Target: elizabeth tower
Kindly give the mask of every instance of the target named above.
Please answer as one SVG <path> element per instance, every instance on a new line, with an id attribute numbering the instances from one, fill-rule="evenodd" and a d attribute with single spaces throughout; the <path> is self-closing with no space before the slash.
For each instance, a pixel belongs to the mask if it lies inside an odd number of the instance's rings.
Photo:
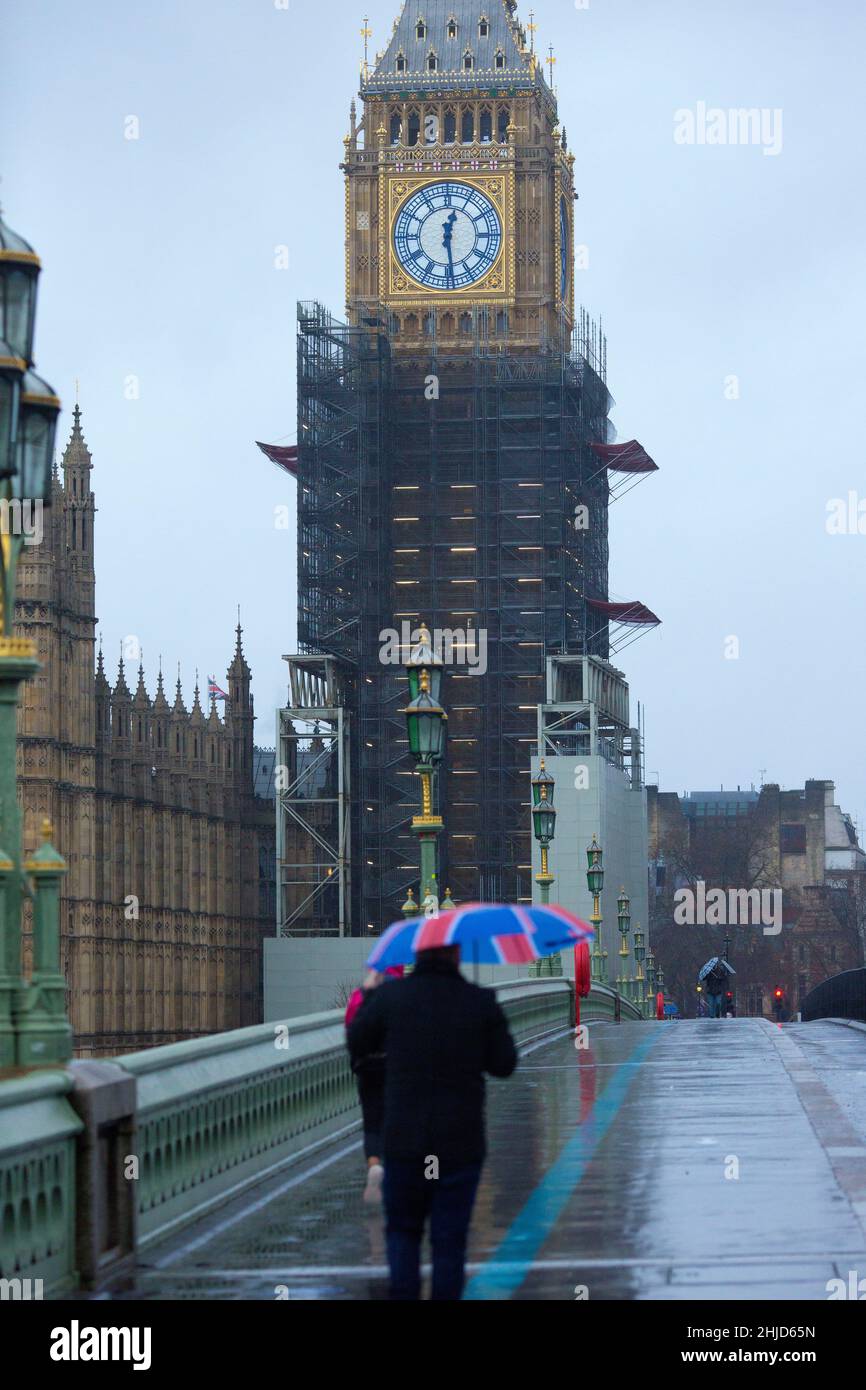
<path id="1" fill-rule="evenodd" d="M 339 322 L 316 304 L 299 307 L 299 636 L 302 650 L 339 659 L 342 698 L 351 720 L 351 924 L 359 934 L 379 930 L 397 917 L 408 888 L 418 886 L 417 844 L 409 826 L 418 797 L 403 717 L 405 674 L 390 662 L 387 635 L 427 626 L 453 636 L 442 695 L 449 715 L 448 751 L 438 784 L 446 831 L 440 840 L 441 884 L 459 900 L 527 900 L 531 897 L 529 783 L 547 654 L 607 654 L 607 627 L 590 605 L 607 600 L 607 478 L 590 446 L 610 439 L 603 343 L 583 318 L 575 333 L 574 265 L 575 161 L 559 123 L 556 97 L 512 0 L 417 0 L 405 5 L 386 48 L 362 73 L 360 115 L 353 102 L 345 145 L 347 322 Z"/>

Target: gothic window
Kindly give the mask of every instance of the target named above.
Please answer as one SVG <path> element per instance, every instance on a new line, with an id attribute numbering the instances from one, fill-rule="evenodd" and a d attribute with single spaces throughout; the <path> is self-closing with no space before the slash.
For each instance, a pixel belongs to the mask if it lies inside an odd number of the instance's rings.
<path id="1" fill-rule="evenodd" d="M 426 38 L 427 32 L 426 24 L 424 20 L 419 18 L 416 27 L 416 35 L 417 39 L 422 40 Z"/>
<path id="2" fill-rule="evenodd" d="M 470 109 L 465 109 L 462 117 L 461 134 L 461 139 L 464 144 L 472 143 L 474 139 L 475 127 L 474 112 Z"/>
<path id="3" fill-rule="evenodd" d="M 227 766 L 230 770 L 232 766 L 232 757 L 231 746 L 227 750 Z"/>
<path id="4" fill-rule="evenodd" d="M 455 330 L 455 320 L 452 313 L 448 312 L 442 317 L 442 327 L 443 335 L 447 338 L 453 337 Z"/>
<path id="5" fill-rule="evenodd" d="M 400 112 L 394 112 L 391 117 L 390 124 L 390 141 L 393 146 L 399 145 L 402 137 L 402 120 Z"/>
<path id="6" fill-rule="evenodd" d="M 463 66 L 465 71 L 472 71 L 474 67 L 474 57 L 470 50 L 465 51 L 463 61 Z"/>
<path id="7" fill-rule="evenodd" d="M 458 32 L 458 25 L 455 17 L 451 16 L 449 19 L 447 29 L 447 35 L 449 39 L 456 39 Z"/>
<path id="8" fill-rule="evenodd" d="M 408 144 L 411 148 L 418 145 L 420 134 L 420 114 L 417 109 L 409 112 L 408 123 Z"/>
<path id="9" fill-rule="evenodd" d="M 472 331 L 472 315 L 467 311 L 462 314 L 460 320 L 460 330 L 463 335 L 471 335 Z"/>
<path id="10" fill-rule="evenodd" d="M 503 106 L 499 108 L 497 120 L 498 135 L 499 143 L 506 143 L 508 128 L 510 121 L 509 109 Z"/>
<path id="11" fill-rule="evenodd" d="M 445 112 L 444 129 L 444 140 L 446 144 L 455 144 L 457 136 L 457 118 L 456 114 L 452 109 Z"/>
<path id="12" fill-rule="evenodd" d="M 211 742 L 210 753 L 210 761 L 212 765 L 215 761 L 215 751 L 214 747 L 213 742 Z"/>
<path id="13" fill-rule="evenodd" d="M 492 130 L 493 122 L 492 111 L 488 108 L 483 108 L 480 117 L 480 139 L 482 143 L 490 143 L 492 140 Z"/>
<path id="14" fill-rule="evenodd" d="M 482 16 L 479 22 L 479 38 L 486 38 L 489 36 L 490 28 L 489 21 L 486 16 Z"/>
<path id="15" fill-rule="evenodd" d="M 176 753 L 179 754 L 181 750 L 180 732 L 176 730 Z"/>
<path id="16" fill-rule="evenodd" d="M 497 70 L 504 70 L 506 65 L 505 54 L 501 49 L 496 51 L 495 60 L 495 66 Z"/>
<path id="17" fill-rule="evenodd" d="M 71 548 L 75 550 L 76 546 L 77 516 L 73 510 L 72 517 L 72 533 Z"/>
<path id="18" fill-rule="evenodd" d="M 140 744 L 143 739 L 143 726 L 141 717 L 139 717 L 138 722 L 137 739 Z"/>
<path id="19" fill-rule="evenodd" d="M 507 332 L 507 316 L 505 310 L 498 310 L 496 318 L 496 334 L 499 336 L 505 336 Z"/>
<path id="20" fill-rule="evenodd" d="M 435 316 L 432 311 L 425 314 L 424 319 L 424 334 L 428 337 L 433 337 L 435 330 Z"/>
<path id="21" fill-rule="evenodd" d="M 396 73 L 404 73 L 407 69 L 407 60 L 402 52 L 397 55 L 396 62 Z"/>
<path id="22" fill-rule="evenodd" d="M 194 738 L 194 746 L 193 755 L 194 759 L 198 759 L 199 755 L 199 744 L 197 734 Z"/>
<path id="23" fill-rule="evenodd" d="M 86 547 L 86 518 L 82 515 L 81 522 L 81 543 L 82 547 Z"/>
<path id="24" fill-rule="evenodd" d="M 435 72 L 438 68 L 438 58 L 435 52 L 431 50 L 427 60 L 427 67 L 428 71 Z"/>

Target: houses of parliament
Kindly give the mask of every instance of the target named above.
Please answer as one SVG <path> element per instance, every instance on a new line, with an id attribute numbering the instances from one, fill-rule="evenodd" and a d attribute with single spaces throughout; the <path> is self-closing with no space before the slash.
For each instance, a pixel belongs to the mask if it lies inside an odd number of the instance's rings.
<path id="1" fill-rule="evenodd" d="M 191 709 L 185 707 L 180 680 L 169 699 L 160 669 L 154 698 L 147 693 L 143 667 L 127 672 L 122 658 L 113 684 L 95 647 L 94 493 L 91 488 L 92 461 L 76 405 L 71 436 L 54 477 L 41 544 L 24 547 L 16 608 L 16 631 L 35 643 L 42 668 L 24 689 L 19 716 L 19 795 L 23 804 L 25 848 L 37 846 L 42 820 L 47 817 L 68 867 L 61 904 L 61 949 L 77 1055 L 108 1056 L 260 1022 L 262 937 L 272 931 L 274 802 L 254 793 L 261 754 L 255 749 L 251 673 L 243 653 L 241 625 L 227 679 L 226 715 L 219 717 L 214 699 L 204 711 L 197 683 Z"/>

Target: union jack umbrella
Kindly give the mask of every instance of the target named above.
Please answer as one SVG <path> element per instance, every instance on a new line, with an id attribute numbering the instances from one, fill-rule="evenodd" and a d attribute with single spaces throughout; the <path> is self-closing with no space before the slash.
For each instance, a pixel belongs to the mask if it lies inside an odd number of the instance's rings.
<path id="1" fill-rule="evenodd" d="M 429 917 L 393 923 L 378 940 L 367 961 L 368 968 L 381 972 L 391 966 L 412 964 L 420 951 L 459 944 L 463 959 L 476 964 L 523 964 L 548 956 L 592 938 L 592 928 L 564 908 L 554 905 L 527 907 L 511 905 L 474 903 Z"/>

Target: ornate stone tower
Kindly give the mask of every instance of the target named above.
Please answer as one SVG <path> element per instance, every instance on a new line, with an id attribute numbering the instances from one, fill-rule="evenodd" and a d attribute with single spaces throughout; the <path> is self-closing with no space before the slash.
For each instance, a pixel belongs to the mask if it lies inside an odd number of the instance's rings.
<path id="1" fill-rule="evenodd" d="M 361 119 L 353 102 L 343 162 L 346 196 L 346 324 L 339 324 L 319 305 L 300 305 L 298 469 L 299 658 L 293 687 L 307 699 L 308 655 L 337 662 L 321 689 L 340 702 L 328 719 L 343 804 L 351 805 L 351 870 L 342 825 L 331 827 L 340 892 L 355 932 L 372 934 L 397 918 L 409 890 L 418 888 L 417 846 L 410 827 L 417 793 L 408 764 L 403 661 L 421 622 L 449 649 L 443 699 L 449 715 L 448 750 L 437 784 L 446 824 L 439 841 L 441 884 L 462 900 L 531 900 L 530 767 L 550 655 L 608 655 L 608 477 L 593 448 L 610 443 L 604 350 L 582 314 L 574 332 L 574 162 L 558 124 L 557 100 L 511 0 L 413 0 L 403 7 L 386 47 L 361 74 Z M 311 843 L 286 847 L 287 881 L 280 921 L 287 932 L 323 930 L 321 906 L 338 900 L 329 887 L 333 863 L 317 851 L 300 796 L 286 825 Z M 348 727 L 351 757 L 339 751 Z"/>
<path id="2" fill-rule="evenodd" d="M 354 106 L 345 148 L 347 310 L 353 324 L 376 316 L 381 305 L 392 311 L 391 334 L 394 349 L 421 339 L 470 343 L 480 313 L 489 338 L 507 340 L 511 350 L 567 340 L 574 322 L 573 239 L 574 211 L 573 159 L 558 126 L 556 100 L 516 12 L 516 0 L 434 0 L 431 4 L 406 2 L 386 49 L 364 73 L 361 90 L 365 113 L 359 126 Z"/>

